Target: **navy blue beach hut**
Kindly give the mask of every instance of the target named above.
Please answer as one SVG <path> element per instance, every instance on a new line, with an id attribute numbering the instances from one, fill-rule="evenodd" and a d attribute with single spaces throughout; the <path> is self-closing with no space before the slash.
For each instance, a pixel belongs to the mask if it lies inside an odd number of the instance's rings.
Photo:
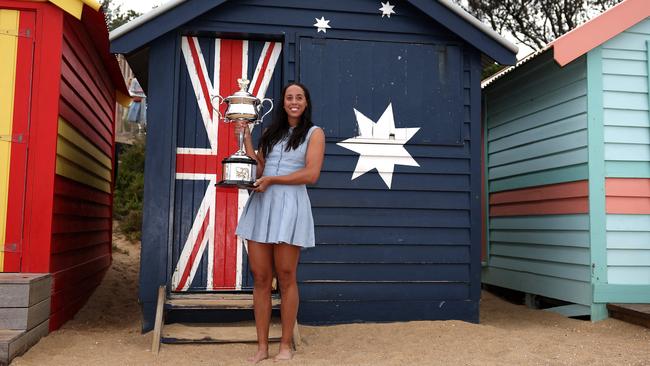
<path id="1" fill-rule="evenodd" d="M 306 84 L 312 93 L 315 124 L 322 126 L 327 136 L 326 157 L 320 181 L 309 190 L 316 227 L 317 247 L 303 252 L 299 269 L 300 322 L 313 324 L 430 319 L 458 319 L 477 322 L 479 318 L 481 234 L 481 174 L 480 85 L 482 65 L 493 62 L 514 64 L 516 48 L 447 0 L 378 1 L 370 0 L 323 1 L 269 0 L 175 0 L 112 32 L 112 52 L 125 54 L 149 98 L 145 186 L 145 200 L 140 289 L 145 331 L 153 327 L 157 287 L 164 284 L 172 294 L 223 291 L 250 291 L 252 283 L 247 267 L 246 244 L 233 235 L 238 215 L 249 194 L 244 190 L 218 189 L 213 185 L 221 178 L 221 160 L 237 149 L 230 126 L 220 121 L 210 102 L 218 95 L 227 96 L 237 90 L 236 79 L 244 76 L 251 81 L 249 91 L 259 97 L 274 98 L 277 109 L 282 85 L 293 80 Z M 257 139 L 264 125 L 254 128 L 253 137 Z"/>

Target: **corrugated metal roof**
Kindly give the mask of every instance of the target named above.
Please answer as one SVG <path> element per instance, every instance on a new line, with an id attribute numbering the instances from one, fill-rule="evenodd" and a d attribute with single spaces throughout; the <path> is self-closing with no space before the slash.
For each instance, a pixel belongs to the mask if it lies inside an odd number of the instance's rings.
<path id="1" fill-rule="evenodd" d="M 496 81 L 502 78 L 514 70 L 514 69 L 523 65 L 538 57 L 540 55 L 550 50 L 551 48 L 551 43 L 544 48 L 540 50 L 534 52 L 530 54 L 523 58 L 514 65 L 508 67 L 485 79 L 481 83 L 481 88 L 483 89 L 490 85 Z"/>

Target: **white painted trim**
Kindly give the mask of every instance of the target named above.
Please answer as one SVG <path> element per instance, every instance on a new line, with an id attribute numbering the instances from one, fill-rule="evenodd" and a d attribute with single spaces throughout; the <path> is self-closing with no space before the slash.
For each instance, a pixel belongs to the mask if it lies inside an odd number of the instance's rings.
<path id="1" fill-rule="evenodd" d="M 212 156 L 216 156 L 218 152 L 211 150 L 213 149 L 193 148 L 177 148 L 176 153 L 182 155 L 199 155 Z"/>
<path id="2" fill-rule="evenodd" d="M 198 106 L 202 116 L 203 121 L 212 150 L 217 151 L 218 145 L 218 123 L 214 123 L 213 118 L 210 116 L 210 112 L 207 108 L 206 101 L 211 105 L 211 97 L 215 95 L 213 86 L 208 75 L 207 69 L 203 54 L 199 43 L 196 37 L 184 37 L 182 39 L 182 51 L 195 94 Z M 189 42 L 193 42 L 196 49 L 199 61 L 198 69 L 194 62 L 191 51 L 189 46 Z M 205 81 L 209 95 L 205 97 L 199 78 L 199 71 Z"/>
<path id="3" fill-rule="evenodd" d="M 214 219 L 208 219 L 208 226 L 206 229 L 206 234 L 200 244 L 196 243 L 197 239 L 206 216 L 211 213 L 210 209 L 214 207 L 215 195 L 216 191 L 215 186 L 215 181 L 211 180 L 208 185 L 207 189 L 195 218 L 191 229 L 185 242 L 175 269 L 172 278 L 172 287 L 174 291 L 186 291 L 190 285 L 196 273 L 200 259 L 207 244 L 211 237 L 210 232 L 214 232 Z M 177 288 L 181 279 L 183 273 L 188 265 L 190 265 L 189 260 L 195 245 L 200 245 L 196 258 L 191 268 L 190 274 L 183 288 Z M 212 261 L 211 257 L 208 262 Z"/>
<path id="4" fill-rule="evenodd" d="M 256 67 L 248 90 L 251 94 L 253 91 L 253 89 L 260 75 L 262 66 L 263 66 L 263 61 L 268 51 L 271 42 L 265 42 L 260 56 L 257 62 Z"/>
<path id="5" fill-rule="evenodd" d="M 181 180 L 215 180 L 216 182 L 216 174 L 194 173 L 176 173 L 176 179 Z"/>
<path id="6" fill-rule="evenodd" d="M 264 71 L 261 85 L 256 96 L 257 98 L 262 99 L 264 98 L 270 84 L 270 81 L 273 75 L 276 65 L 281 53 L 282 49 L 282 44 L 279 42 L 273 42 L 273 48 L 272 53 L 267 67 Z M 260 59 L 260 63 L 263 63 L 264 59 Z"/>

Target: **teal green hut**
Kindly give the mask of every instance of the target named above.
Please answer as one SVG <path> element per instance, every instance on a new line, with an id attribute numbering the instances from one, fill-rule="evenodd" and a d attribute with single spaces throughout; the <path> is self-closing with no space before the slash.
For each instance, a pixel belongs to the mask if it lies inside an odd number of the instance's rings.
<path id="1" fill-rule="evenodd" d="M 485 176 L 487 198 L 485 264 L 482 274 L 483 283 L 564 301 L 564 305 L 551 309 L 569 316 L 589 315 L 593 321 L 608 317 L 606 303 L 650 303 L 650 7 L 647 0 L 625 0 L 618 5 L 555 41 L 529 58 L 483 82 L 484 102 Z"/>

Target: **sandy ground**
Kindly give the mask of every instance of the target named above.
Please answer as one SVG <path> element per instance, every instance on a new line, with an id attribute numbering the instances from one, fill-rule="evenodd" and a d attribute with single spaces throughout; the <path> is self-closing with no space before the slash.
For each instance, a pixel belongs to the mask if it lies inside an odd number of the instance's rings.
<path id="1" fill-rule="evenodd" d="M 315 327 L 300 326 L 301 332 L 307 344 L 286 364 L 297 365 L 650 365 L 650 330 L 611 319 L 596 323 L 565 318 L 558 315 L 509 303 L 484 291 L 481 306 L 481 325 L 457 321 L 428 321 L 382 324 L 361 324 Z M 248 364 L 244 360 L 255 351 L 255 344 L 198 345 L 162 345 L 160 355 L 154 356 L 150 351 L 152 334 L 140 334 L 140 315 L 137 300 L 137 286 L 139 259 L 139 246 L 116 236 L 113 266 L 98 289 L 76 318 L 42 340 L 24 355 L 14 360 L 13 365 L 228 365 Z M 266 360 L 260 365 L 272 365 L 274 361 Z M 277 352 L 277 345 L 273 344 L 272 353 Z"/>

